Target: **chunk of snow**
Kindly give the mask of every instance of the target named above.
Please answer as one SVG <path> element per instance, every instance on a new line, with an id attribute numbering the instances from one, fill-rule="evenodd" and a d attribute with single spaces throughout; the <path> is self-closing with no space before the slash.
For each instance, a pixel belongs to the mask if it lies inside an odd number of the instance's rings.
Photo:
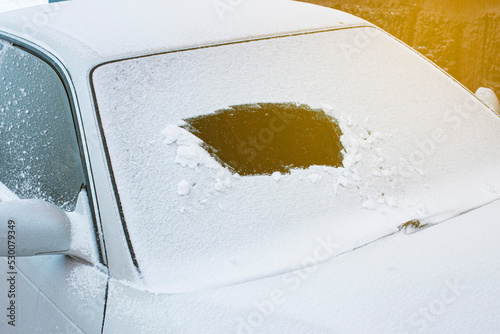
<path id="1" fill-rule="evenodd" d="M 308 175 L 308 178 L 310 182 L 315 184 L 320 180 L 320 176 L 317 174 L 312 174 Z"/>
<path id="2" fill-rule="evenodd" d="M 195 168 L 198 166 L 203 165 L 210 168 L 216 169 L 221 167 L 214 158 L 213 159 L 207 151 L 201 147 L 202 141 L 188 131 L 176 125 L 168 124 L 161 132 L 164 138 L 164 142 L 169 145 L 176 143 L 178 145 L 176 159 L 175 157 L 175 162 L 179 164 L 183 167 Z"/>
<path id="3" fill-rule="evenodd" d="M 369 199 L 362 203 L 362 207 L 366 209 L 372 210 L 377 208 L 377 206 L 375 202 L 371 199 Z"/>
<path id="4" fill-rule="evenodd" d="M 223 191 L 227 189 L 231 189 L 232 185 L 231 179 L 229 177 L 223 178 L 225 179 L 217 178 L 215 179 L 216 183 L 215 184 L 215 189 L 218 191 Z"/>
<path id="5" fill-rule="evenodd" d="M 200 165 L 204 165 L 210 168 L 217 169 L 219 165 L 204 149 L 199 146 L 191 146 L 179 146 L 177 150 L 177 155 L 174 161 L 184 167 L 194 168 Z"/>
<path id="6" fill-rule="evenodd" d="M 228 189 L 230 189 L 232 187 L 232 183 L 230 178 L 227 178 L 223 180 L 223 185 Z"/>
<path id="7" fill-rule="evenodd" d="M 358 193 L 361 198 L 362 207 L 366 209 L 374 209 L 392 207 L 397 206 L 398 202 L 393 200 L 388 200 L 381 194 L 393 194 L 397 191 L 398 173 L 398 168 L 386 162 L 384 158 L 386 155 L 382 148 L 386 138 L 381 132 L 372 132 L 368 127 L 369 118 L 365 119 L 365 123 L 358 123 L 353 120 L 350 115 L 346 115 L 339 113 L 327 106 L 322 106 L 325 113 L 337 119 L 342 132 L 340 139 L 344 148 L 343 153 L 343 167 L 333 191 L 336 196 L 350 185 L 356 189 L 358 189 Z M 402 159 L 402 163 L 410 170 L 423 176 L 423 172 L 412 166 Z"/>
<path id="8" fill-rule="evenodd" d="M 189 194 L 190 192 L 191 186 L 188 181 L 182 180 L 184 181 L 179 182 L 177 188 L 177 192 L 179 196 L 185 196 Z"/>
<path id="9" fill-rule="evenodd" d="M 485 187 L 488 192 L 492 193 L 496 193 L 496 191 L 494 187 L 489 184 L 485 184 Z"/>

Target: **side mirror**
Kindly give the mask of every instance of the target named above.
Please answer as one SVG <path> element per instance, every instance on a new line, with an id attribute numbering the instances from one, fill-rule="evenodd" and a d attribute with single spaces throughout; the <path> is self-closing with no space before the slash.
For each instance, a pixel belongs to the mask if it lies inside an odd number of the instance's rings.
<path id="1" fill-rule="evenodd" d="M 500 104 L 498 99 L 494 91 L 488 88 L 482 87 L 480 87 L 476 92 L 475 94 L 481 101 L 498 114 L 500 115 Z"/>
<path id="2" fill-rule="evenodd" d="M 42 200 L 13 200 L 15 201 L 0 202 L 0 257 L 15 256 L 19 257 L 59 253 L 65 253 L 70 249 L 71 239 L 71 224 L 66 212 L 54 205 Z"/>

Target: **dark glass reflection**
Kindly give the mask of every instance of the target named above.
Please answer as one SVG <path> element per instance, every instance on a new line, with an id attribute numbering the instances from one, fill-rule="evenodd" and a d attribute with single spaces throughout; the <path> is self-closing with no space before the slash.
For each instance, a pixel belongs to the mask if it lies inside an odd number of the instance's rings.
<path id="1" fill-rule="evenodd" d="M 343 147 L 340 140 L 341 132 L 337 122 L 321 110 L 313 109 L 306 105 L 291 103 L 260 103 L 232 106 L 228 109 L 219 110 L 212 114 L 186 119 L 187 125 L 183 127 L 204 141 L 205 149 L 222 164 L 241 175 L 256 175 L 271 174 L 275 172 L 287 173 L 294 168 L 307 168 L 313 165 L 338 167 L 342 166 L 342 153 Z"/>

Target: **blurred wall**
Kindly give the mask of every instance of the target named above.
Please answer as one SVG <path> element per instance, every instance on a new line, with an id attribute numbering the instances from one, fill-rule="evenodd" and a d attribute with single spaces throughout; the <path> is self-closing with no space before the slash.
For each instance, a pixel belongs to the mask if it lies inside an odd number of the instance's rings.
<path id="1" fill-rule="evenodd" d="M 365 19 L 377 25 L 405 42 L 433 61 L 474 92 L 481 86 L 492 88 L 500 98 L 500 0 L 410 0 L 301 0 L 303 1 L 342 10 Z"/>

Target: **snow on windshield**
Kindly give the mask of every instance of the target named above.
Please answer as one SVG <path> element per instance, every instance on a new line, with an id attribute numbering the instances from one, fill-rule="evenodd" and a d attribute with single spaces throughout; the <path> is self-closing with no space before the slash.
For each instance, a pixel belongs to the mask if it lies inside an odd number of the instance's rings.
<path id="1" fill-rule="evenodd" d="M 333 190 L 334 194 L 349 186 L 353 186 L 359 189 L 359 196 L 364 199 L 361 206 L 370 209 L 397 206 L 397 200 L 375 185 L 397 183 L 397 166 L 387 166 L 383 163 L 382 152 L 377 147 L 377 143 L 384 139 L 379 132 L 374 133 L 362 126 L 356 126 L 352 120 L 348 120 L 341 118 L 340 125 L 343 131 L 338 144 L 334 144 L 335 149 L 341 149 L 339 160 L 335 160 L 334 166 L 323 166 L 323 170 L 332 173 L 340 171 L 340 176 L 334 185 Z M 219 155 L 218 150 L 210 147 L 210 151 L 216 151 L 211 154 L 202 140 L 187 130 L 190 126 L 179 120 L 179 125 L 169 124 L 161 131 L 165 138 L 164 143 L 170 145 L 175 144 L 177 153 L 174 161 L 183 167 L 195 169 L 199 167 L 206 167 L 219 170 L 219 175 L 225 175 L 225 179 L 215 178 L 213 182 L 214 186 L 213 190 L 217 192 L 226 189 L 230 189 L 234 178 L 239 179 L 241 173 L 235 173 L 230 165 L 229 167 L 234 177 L 226 170 L 227 166 L 218 162 L 213 155 Z M 178 183 L 178 196 L 184 196 L 189 194 L 191 190 L 191 185 L 188 181 L 184 180 Z M 294 173 L 299 173 L 303 167 L 284 164 L 278 164 L 274 169 L 283 169 L 290 173 L 290 167 Z M 318 183 L 323 177 L 313 172 L 305 177 L 312 183 Z M 278 171 L 267 170 L 277 183 L 281 178 L 282 172 Z M 323 105 L 324 113 L 334 115 L 332 106 Z M 212 128 L 213 132 L 222 138 L 225 132 L 219 133 Z M 237 156 L 239 150 L 235 148 L 233 154 Z M 304 179 L 305 175 L 300 175 L 299 179 Z M 306 144 L 303 149 L 308 149 Z M 274 163 L 280 162 L 275 159 Z M 242 154 L 245 158 L 247 154 Z"/>
<path id="2" fill-rule="evenodd" d="M 487 182 L 497 188 L 497 148 L 500 144 L 499 119 L 460 85 L 409 49 L 374 28 L 356 28 L 243 43 L 171 53 L 110 63 L 97 68 L 93 75 L 98 110 L 127 227 L 142 274 L 151 291 L 173 292 L 188 291 L 249 280 L 300 267 L 302 261 L 324 237 L 332 246 L 331 257 L 393 232 L 407 220 L 437 215 L 490 200 L 495 194 L 484 189 Z M 289 175 L 278 171 L 264 175 L 239 175 L 210 155 L 202 139 L 186 130 L 187 120 L 240 105 L 292 102 L 320 110 L 337 122 L 341 133 L 342 167 L 314 165 L 304 169 L 291 167 Z"/>

